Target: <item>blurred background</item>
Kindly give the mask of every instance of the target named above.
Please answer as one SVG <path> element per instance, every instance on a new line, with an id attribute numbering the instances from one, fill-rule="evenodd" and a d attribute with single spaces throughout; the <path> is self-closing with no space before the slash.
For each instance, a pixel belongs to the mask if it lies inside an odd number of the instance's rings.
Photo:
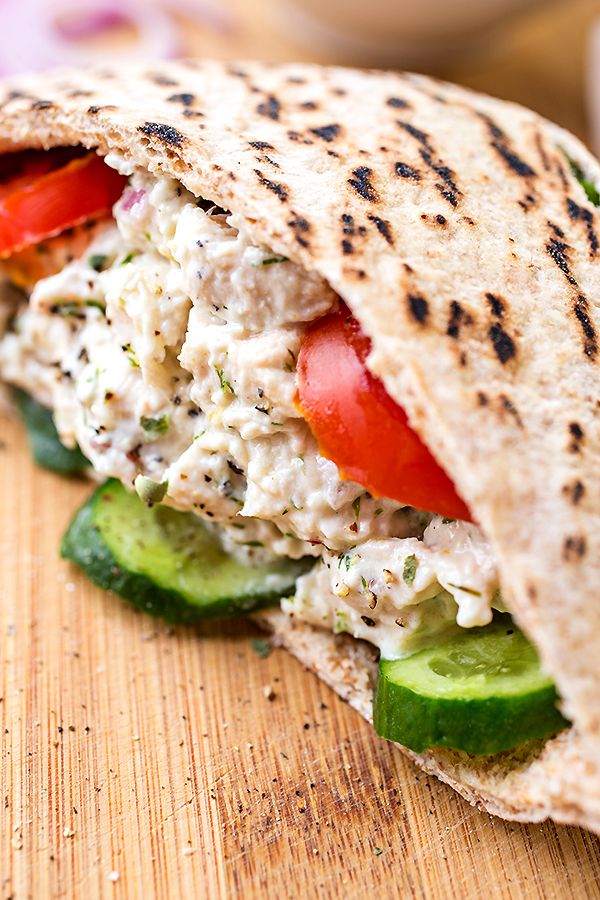
<path id="1" fill-rule="evenodd" d="M 43 69 L 59 64 L 84 63 L 134 56 L 151 59 L 196 55 L 233 58 L 258 57 L 274 61 L 299 60 L 425 71 L 530 106 L 580 135 L 600 153 L 600 0 L 0 0 L 0 74 Z"/>

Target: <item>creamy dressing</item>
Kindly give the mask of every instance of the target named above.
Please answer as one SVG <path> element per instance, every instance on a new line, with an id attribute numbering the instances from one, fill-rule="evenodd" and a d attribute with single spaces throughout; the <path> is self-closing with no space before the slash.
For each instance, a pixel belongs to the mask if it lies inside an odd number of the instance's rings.
<path id="1" fill-rule="evenodd" d="M 339 554 L 327 550 L 322 554 L 321 563 L 299 579 L 295 597 L 283 600 L 283 607 L 289 614 L 338 633 L 347 632 L 376 644 L 385 658 L 395 658 L 406 654 L 459 627 L 474 627 L 488 624 L 492 618 L 492 607 L 502 610 L 491 549 L 476 526 L 467 523 L 444 520 L 436 515 L 425 529 L 422 538 L 388 539 L 371 539 Z"/>
<path id="2" fill-rule="evenodd" d="M 322 563 L 300 581 L 296 599 L 283 607 L 306 620 L 364 637 L 397 656 L 444 629 L 488 622 L 498 580 L 491 552 L 475 526 L 438 520 L 387 500 L 375 500 L 357 484 L 341 480 L 336 465 L 320 455 L 314 438 L 295 406 L 295 363 L 307 323 L 337 307 L 337 297 L 321 277 L 253 243 L 242 219 L 197 200 L 176 181 L 136 172 L 114 210 L 115 220 L 98 235 L 84 256 L 37 284 L 13 328 L 0 343 L 0 372 L 7 381 L 18 384 L 51 409 L 64 444 L 79 444 L 99 475 L 116 477 L 131 486 L 139 473 L 168 486 L 165 501 L 223 526 L 227 548 L 246 555 L 322 556 Z M 410 586 L 402 573 L 409 557 L 418 561 Z"/>

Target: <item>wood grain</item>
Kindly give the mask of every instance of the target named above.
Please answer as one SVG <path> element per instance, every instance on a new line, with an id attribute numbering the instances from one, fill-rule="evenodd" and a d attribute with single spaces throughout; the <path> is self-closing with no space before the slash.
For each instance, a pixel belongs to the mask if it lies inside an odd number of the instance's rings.
<path id="1" fill-rule="evenodd" d="M 257 632 L 243 622 L 190 629 L 167 627 L 93 587 L 58 555 L 58 540 L 74 508 L 89 492 L 89 485 L 47 474 L 31 465 L 20 425 L 4 416 L 0 421 L 3 499 L 0 511 L 0 657 L 1 801 L 0 868 L 3 898 L 112 897 L 129 898 L 363 896 L 370 888 L 408 897 L 580 898 L 600 896 L 600 842 L 579 829 L 511 825 L 477 812 L 446 787 L 420 773 L 375 736 L 367 724 L 289 656 L 279 650 L 262 659 L 252 647 Z"/>
<path id="2" fill-rule="evenodd" d="M 242 622 L 188 629 L 167 627 L 94 588 L 58 557 L 59 538 L 72 512 L 90 490 L 85 483 L 58 479 L 31 466 L 20 425 L 0 412 L 0 461 L 4 487 L 0 510 L 0 898 L 83 898 L 364 897 L 369 891 L 414 898 L 600 898 L 600 842 L 579 829 L 514 825 L 478 813 L 437 780 L 421 775 L 324 686 L 281 650 L 261 659 L 251 645 L 258 633 Z M 585 29 L 599 9 L 597 0 L 572 0 L 534 14 L 469 69 L 447 70 L 446 77 L 525 102 L 584 135 L 582 63 Z M 222 35 L 187 26 L 188 51 L 221 56 L 261 56 L 274 59 L 323 58 L 280 36 L 268 0 L 236 0 L 237 26 Z"/>

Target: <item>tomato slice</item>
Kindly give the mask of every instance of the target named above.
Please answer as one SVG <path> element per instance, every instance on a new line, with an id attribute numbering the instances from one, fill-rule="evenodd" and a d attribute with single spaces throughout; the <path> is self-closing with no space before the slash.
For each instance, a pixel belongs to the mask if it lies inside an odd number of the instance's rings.
<path id="1" fill-rule="evenodd" d="M 14 253 L 0 262 L 1 274 L 6 276 L 12 284 L 28 294 L 32 292 L 37 282 L 58 273 L 70 262 L 83 256 L 92 242 L 101 232 L 104 226 L 103 219 L 89 221 L 69 229 L 57 235 Z"/>
<path id="2" fill-rule="evenodd" d="M 346 308 L 342 310 L 319 319 L 308 328 L 298 356 L 298 409 L 308 423 L 318 443 L 320 452 L 338 464 L 342 477 L 359 483 L 375 496 L 396 500 L 405 505 L 434 512 L 452 518 L 472 520 L 469 510 L 457 493 L 453 483 L 409 424 L 405 412 L 387 393 L 381 381 L 370 373 L 365 364 L 371 342 Z"/>
<path id="3" fill-rule="evenodd" d="M 68 162 L 75 158 L 81 157 L 86 152 L 80 147 L 67 148 L 59 147 L 47 151 L 29 150 L 4 154 L 0 155 L 0 198 L 4 197 L 8 192 L 30 183 L 38 177 L 63 166 Z"/>
<path id="4" fill-rule="evenodd" d="M 126 178 L 111 168 L 94 152 L 84 153 L 79 149 L 59 148 L 52 151 L 32 151 L 0 157 L 0 260 L 91 219 L 106 215 L 120 196 L 126 183 Z"/>

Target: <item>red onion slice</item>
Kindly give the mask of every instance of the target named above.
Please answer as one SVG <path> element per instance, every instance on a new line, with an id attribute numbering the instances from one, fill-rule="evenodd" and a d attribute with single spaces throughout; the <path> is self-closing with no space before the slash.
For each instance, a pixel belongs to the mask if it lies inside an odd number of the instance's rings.
<path id="1" fill-rule="evenodd" d="M 122 196 L 121 200 L 119 202 L 122 209 L 126 212 L 130 212 L 133 208 L 144 200 L 146 196 L 146 191 L 142 189 L 138 190 L 135 190 L 131 188 L 127 188 Z"/>
<path id="2" fill-rule="evenodd" d="M 77 40 L 83 38 L 95 36 L 112 28 L 126 26 L 129 22 L 128 18 L 117 8 L 111 9 L 107 8 L 90 10 L 64 21 L 58 21 L 55 26 L 59 36 L 71 40 Z"/>

